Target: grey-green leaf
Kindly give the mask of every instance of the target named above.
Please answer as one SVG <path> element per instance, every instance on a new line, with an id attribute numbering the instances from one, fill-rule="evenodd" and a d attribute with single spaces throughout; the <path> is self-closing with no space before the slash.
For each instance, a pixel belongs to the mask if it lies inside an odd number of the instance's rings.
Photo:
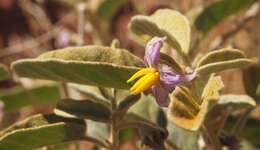
<path id="1" fill-rule="evenodd" d="M 221 105 L 226 107 L 231 106 L 235 108 L 242 108 L 251 107 L 255 107 L 256 105 L 255 101 L 250 96 L 246 95 L 238 95 L 228 94 L 226 95 L 221 95 L 219 101 L 218 100 L 218 105 Z"/>
<path id="2" fill-rule="evenodd" d="M 206 65 L 212 63 L 214 63 L 224 61 L 232 60 L 241 58 L 245 58 L 246 57 L 244 53 L 240 50 L 235 49 L 231 48 L 222 48 L 224 49 L 215 50 L 208 53 L 200 59 L 198 63 L 197 62 L 197 67 L 202 67 L 200 66 Z"/>
<path id="3" fill-rule="evenodd" d="M 129 114 L 126 114 L 122 120 L 118 123 L 117 128 L 121 130 L 121 129 L 130 128 L 152 128 L 158 130 L 162 130 L 160 131 L 166 134 L 166 131 L 165 130 L 154 123 L 150 121 L 146 118 L 143 118 L 137 115 L 132 113 L 127 113 Z"/>
<path id="4" fill-rule="evenodd" d="M 129 110 L 129 112 L 133 113 L 145 119 L 147 119 L 152 122 L 159 125 L 160 127 L 165 128 L 167 124 L 166 116 L 165 116 L 164 112 L 160 108 L 156 102 L 155 98 L 154 97 L 150 95 L 146 95 L 142 94 L 140 100 L 134 105 Z"/>
<path id="5" fill-rule="evenodd" d="M 128 50 L 122 49 L 114 48 L 102 46 L 90 45 L 91 46 L 75 47 L 70 47 L 62 49 L 55 50 L 50 52 L 47 52 L 39 56 L 38 59 L 48 59 L 52 58 L 56 59 L 78 61 L 90 62 L 111 63 L 117 65 L 127 66 L 140 67 L 144 65 L 142 60 L 136 56 L 127 51 Z"/>
<path id="6" fill-rule="evenodd" d="M 242 9 L 247 7 L 254 3 L 254 2 L 258 0 L 220 0 L 222 1 L 218 1 L 210 5 L 206 8 L 204 10 L 197 18 L 195 21 L 195 25 L 197 29 L 205 33 L 206 33 L 209 31 L 217 24 L 232 14 L 237 12 Z"/>
<path id="7" fill-rule="evenodd" d="M 110 87 L 117 88 L 122 88 L 127 89 L 132 85 L 125 83 L 129 78 L 144 65 L 142 60 L 125 50 L 121 49 L 113 49 L 108 47 L 98 46 L 86 46 L 84 47 L 72 47 L 45 53 L 40 56 L 36 59 L 30 59 L 20 60 L 12 64 L 12 68 L 19 76 L 24 77 L 44 79 L 65 82 L 70 82 L 83 84 L 90 85 Z"/>
<path id="8" fill-rule="evenodd" d="M 0 149 L 17 150 L 29 150 L 48 145 L 53 144 L 70 141 L 78 140 L 84 137 L 86 126 L 84 120 L 68 119 L 63 118 L 52 114 L 48 115 L 36 115 L 29 118 L 10 127 L 6 129 L 0 133 Z"/>
<path id="9" fill-rule="evenodd" d="M 118 107 L 118 111 L 121 111 L 119 112 L 123 113 L 127 112 L 129 108 L 137 102 L 138 102 L 138 101 L 140 98 L 140 94 L 136 95 L 131 95 L 127 97 L 119 103 Z"/>
<path id="10" fill-rule="evenodd" d="M 166 42 L 174 48 L 181 53 L 187 54 L 189 52 L 190 40 L 190 27 L 187 18 L 178 12 L 173 10 L 167 9 L 160 9 L 150 16 L 137 15 L 132 18 L 130 23 L 129 26 L 132 32 L 141 37 L 146 39 L 147 40 L 155 36 L 157 36 L 161 37 L 165 36 L 167 37 Z"/>
<path id="11" fill-rule="evenodd" d="M 171 101 L 169 105 L 168 113 L 168 119 L 173 123 L 184 129 L 193 131 L 197 131 L 201 126 L 204 120 L 208 110 L 208 99 L 202 100 L 202 104 L 199 104 L 199 101 L 188 88 L 182 87 L 177 87 L 174 91 L 170 96 Z"/>
<path id="12" fill-rule="evenodd" d="M 52 84 L 48 85 L 43 85 L 34 87 L 29 89 L 21 88 L 15 88 L 5 92 L 1 92 L 0 97 L 0 101 L 4 102 L 5 108 L 4 106 L 4 110 L 8 112 L 12 111 L 17 110 L 23 107 L 37 104 L 40 105 L 45 105 L 50 103 L 54 103 L 60 99 L 61 97 L 60 86 L 57 84 L 50 85 Z"/>
<path id="13" fill-rule="evenodd" d="M 197 69 L 198 74 L 203 75 L 212 73 L 217 72 L 218 72 L 228 69 L 241 68 L 245 68 L 251 66 L 253 62 L 249 59 L 238 59 L 229 61 L 213 63 L 206 65 L 205 65 Z"/>
<path id="14" fill-rule="evenodd" d="M 85 96 L 89 99 L 94 100 L 98 102 L 103 102 L 105 103 L 106 101 L 109 106 L 108 100 L 103 96 L 98 87 L 86 85 L 76 84 L 69 84 L 69 86 L 75 89 Z"/>
<path id="15" fill-rule="evenodd" d="M 186 130 L 174 124 L 169 122 L 167 126 L 167 129 L 169 133 L 168 139 L 170 143 L 175 145 L 178 149 L 183 150 L 199 150 L 199 142 L 198 144 L 199 136 L 199 132 L 197 131 L 192 131 Z"/>
<path id="16" fill-rule="evenodd" d="M 107 142 L 107 138 L 108 140 L 110 135 L 109 131 L 110 127 L 109 129 L 109 124 L 101 122 L 91 121 L 93 120 L 88 120 L 86 121 L 87 123 L 87 136 L 92 138 L 97 139 L 103 143 L 104 143 L 103 145 Z"/>
<path id="17" fill-rule="evenodd" d="M 108 107 L 107 107 L 103 104 L 95 102 L 96 101 L 86 100 L 78 100 L 67 99 L 63 100 L 60 100 L 57 105 L 54 111 L 56 115 L 57 115 L 70 118 L 90 119 L 92 120 L 104 122 L 108 122 L 110 121 L 111 113 Z"/>
<path id="18" fill-rule="evenodd" d="M 253 64 L 253 61 L 249 59 L 247 59 L 243 53 L 243 52 L 240 51 L 235 49 L 225 48 L 223 49 L 217 50 L 210 52 L 200 59 L 200 61 L 198 62 L 196 70 L 197 70 L 198 74 L 202 75 L 206 75 L 212 73 L 222 71 L 227 69 L 238 68 L 244 68 L 248 67 Z"/>
<path id="19" fill-rule="evenodd" d="M 2 64 L 0 64 L 0 81 L 7 79 L 9 75 L 9 73 L 6 67 L 7 66 L 5 66 Z"/>

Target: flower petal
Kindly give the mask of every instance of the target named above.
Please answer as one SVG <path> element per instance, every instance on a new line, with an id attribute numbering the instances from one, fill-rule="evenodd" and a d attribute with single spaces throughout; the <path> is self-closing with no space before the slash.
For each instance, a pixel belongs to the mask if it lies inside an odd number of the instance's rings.
<path id="1" fill-rule="evenodd" d="M 161 86 L 163 85 L 157 85 L 152 87 L 152 91 L 156 99 L 156 103 L 157 102 L 159 106 L 164 107 L 168 107 L 169 103 L 168 98 L 169 91 L 168 91 Z"/>
<path id="2" fill-rule="evenodd" d="M 161 38 L 159 37 L 155 37 L 151 39 L 148 43 L 146 47 L 145 52 L 144 60 L 150 68 L 151 67 L 156 67 L 159 61 L 160 54 L 160 50 L 163 44 L 163 41 L 167 38 L 165 37 Z"/>
<path id="3" fill-rule="evenodd" d="M 162 71 L 160 74 L 160 79 L 161 83 L 164 87 L 164 88 L 170 92 L 174 90 L 176 86 L 182 83 L 191 81 L 192 80 L 196 77 L 196 72 L 195 72 L 191 74 L 184 75 L 176 74 L 172 72 L 168 71 Z"/>
<path id="4" fill-rule="evenodd" d="M 196 77 L 196 73 L 195 72 L 191 74 L 186 75 L 182 75 L 176 74 L 172 72 L 168 71 L 165 71 L 160 73 L 160 84 L 153 86 L 152 89 L 154 95 L 158 104 L 162 107 L 168 107 L 169 102 L 168 101 L 168 94 L 173 91 L 176 87 L 178 85 L 182 83 L 191 81 L 192 80 Z"/>

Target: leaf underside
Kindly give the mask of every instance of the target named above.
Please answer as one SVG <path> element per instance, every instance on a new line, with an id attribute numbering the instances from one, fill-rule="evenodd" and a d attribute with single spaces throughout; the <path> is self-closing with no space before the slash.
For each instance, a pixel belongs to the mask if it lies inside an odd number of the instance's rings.
<path id="1" fill-rule="evenodd" d="M 245 68 L 251 66 L 253 63 L 253 61 L 249 59 L 247 59 L 243 52 L 239 50 L 227 48 L 222 49 L 210 52 L 201 58 L 197 65 L 196 71 L 197 69 L 198 74 L 203 75 L 207 75 L 215 72 L 219 72 L 227 69 L 240 68 Z"/>
<path id="2" fill-rule="evenodd" d="M 132 18 L 130 23 L 129 26 L 132 32 L 141 37 L 145 37 L 150 39 L 155 36 L 161 37 L 165 36 L 167 37 L 166 42 L 174 48 L 181 53 L 187 54 L 189 52 L 190 36 L 190 28 L 189 23 L 185 16 L 176 11 L 168 9 L 160 9 L 150 16 L 137 15 Z"/>

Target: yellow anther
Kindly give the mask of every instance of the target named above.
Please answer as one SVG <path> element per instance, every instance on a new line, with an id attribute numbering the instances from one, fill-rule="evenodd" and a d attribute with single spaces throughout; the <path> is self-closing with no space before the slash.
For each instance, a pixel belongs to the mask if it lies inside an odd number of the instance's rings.
<path id="1" fill-rule="evenodd" d="M 130 91 L 133 92 L 134 92 L 136 88 L 140 86 L 145 80 L 148 80 L 146 79 L 152 75 L 152 73 L 149 73 L 147 74 L 142 77 L 131 87 Z"/>
<path id="2" fill-rule="evenodd" d="M 152 72 L 154 73 L 149 73 L 144 76 L 136 82 L 132 88 L 130 90 L 133 94 L 137 94 L 149 89 L 150 88 L 154 85 L 158 84 L 158 83 L 160 79 L 160 77 L 159 72 Z"/>
<path id="3" fill-rule="evenodd" d="M 141 84 L 142 86 L 143 81 L 144 83 L 146 79 L 147 81 L 147 77 L 148 79 L 152 74 L 153 73 L 148 73 L 150 74 L 147 74 L 141 78 L 131 87 L 130 91 L 131 91 L 133 94 L 137 87 L 139 87 Z"/>
<path id="4" fill-rule="evenodd" d="M 127 83 L 134 81 L 134 80 L 143 76 L 147 74 L 156 72 L 156 69 L 152 68 L 145 68 L 143 69 L 142 69 L 135 73 L 131 78 L 127 80 Z"/>

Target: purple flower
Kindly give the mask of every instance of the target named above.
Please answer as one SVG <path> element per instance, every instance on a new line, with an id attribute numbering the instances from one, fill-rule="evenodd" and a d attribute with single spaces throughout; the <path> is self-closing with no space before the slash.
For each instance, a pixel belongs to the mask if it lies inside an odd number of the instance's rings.
<path id="1" fill-rule="evenodd" d="M 130 90 L 133 94 L 137 94 L 147 90 L 151 88 L 154 95 L 158 104 L 163 107 L 167 107 L 168 105 L 168 95 L 180 84 L 191 81 L 192 80 L 196 77 L 196 73 L 195 72 L 191 74 L 184 75 L 178 74 L 172 71 L 159 67 L 160 50 L 166 37 L 161 38 L 157 37 L 155 37 L 148 42 L 145 53 L 144 60 L 146 64 L 147 68 L 144 68 L 137 72 L 127 81 L 128 83 L 140 78 L 131 88 Z"/>

